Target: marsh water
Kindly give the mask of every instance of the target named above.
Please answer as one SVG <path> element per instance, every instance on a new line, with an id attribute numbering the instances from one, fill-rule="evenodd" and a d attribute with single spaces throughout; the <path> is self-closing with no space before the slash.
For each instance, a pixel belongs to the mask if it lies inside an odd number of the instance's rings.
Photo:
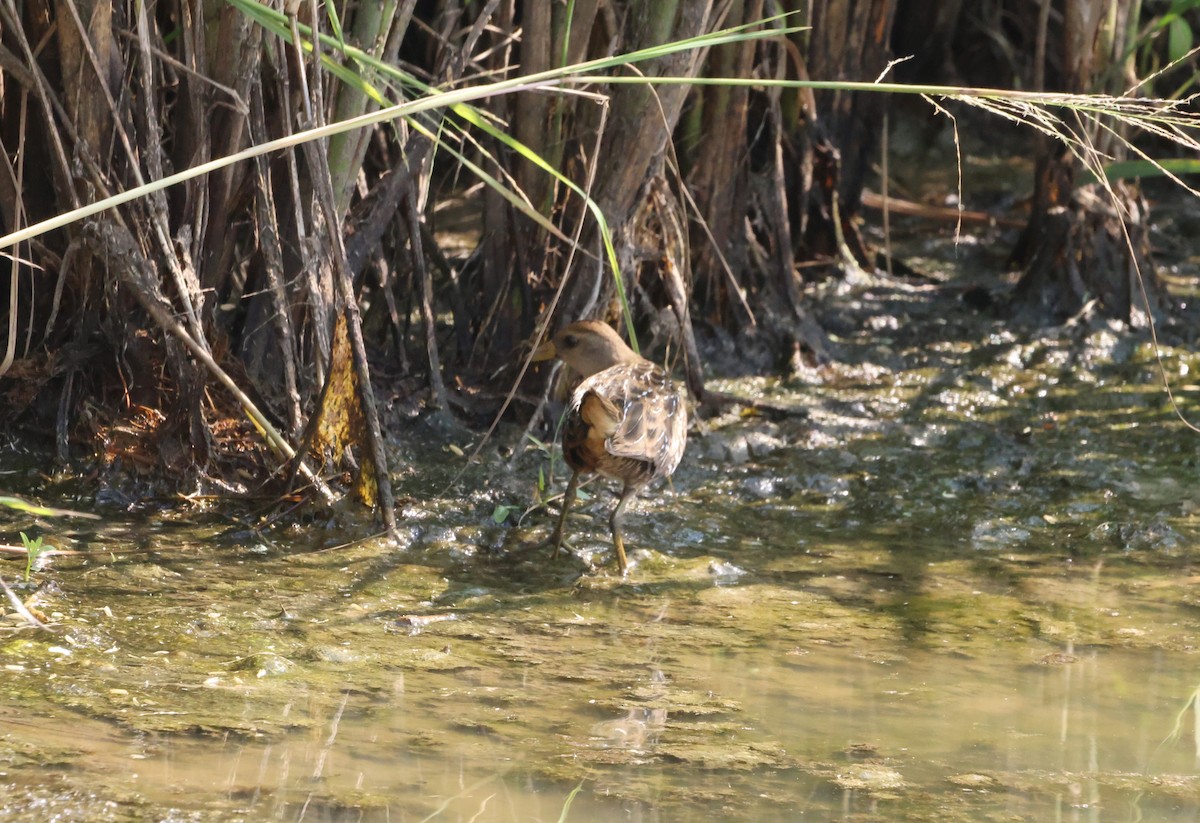
<path id="1" fill-rule="evenodd" d="M 939 287 L 874 278 L 840 285 L 822 316 L 839 351 L 837 363 L 786 380 L 731 375 L 712 384 L 806 412 L 773 418 L 733 411 L 697 424 L 674 484 L 635 501 L 625 522 L 633 569 L 624 581 L 613 574 L 606 521 L 613 494 L 597 483 L 571 523 L 572 555 L 552 563 L 544 546 L 555 508 L 533 505 L 546 454 L 529 447 L 510 465 L 513 432 L 501 432 L 462 478 L 449 485 L 478 434 L 429 417 L 395 433 L 402 540 L 369 538 L 348 512 L 266 529 L 218 504 L 120 507 L 11 459 L 0 482 L 49 503 L 100 512 L 98 524 L 0 511 L 6 543 L 22 529 L 63 550 L 23 578 L 24 560 L 0 564 L 0 574 L 51 627 L 40 631 L 11 614 L 0 625 L 0 820 L 614 821 L 956 820 L 1185 821 L 1200 820 L 1200 602 L 1196 474 L 1200 440 L 1174 417 L 1147 335 L 1085 321 L 1056 330 L 1024 330 L 932 294 Z M 1194 415 L 1198 358 L 1186 347 L 1164 347 L 1164 364 L 1183 412 Z"/>

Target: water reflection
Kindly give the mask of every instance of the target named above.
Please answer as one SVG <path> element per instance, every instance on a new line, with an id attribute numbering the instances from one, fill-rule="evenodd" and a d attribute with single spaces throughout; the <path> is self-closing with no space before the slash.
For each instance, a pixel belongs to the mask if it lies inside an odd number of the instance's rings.
<path id="1" fill-rule="evenodd" d="M 570 802 L 568 820 L 655 820 L 936 819 L 1127 820 L 1196 820 L 1199 816 L 1200 725 L 1189 699 L 1197 685 L 1194 653 L 1050 643 L 1044 639 L 976 638 L 969 652 L 931 637 L 879 644 L 868 636 L 814 637 L 806 630 L 806 597 L 762 583 L 665 597 L 626 592 L 619 601 L 576 602 L 575 615 L 556 624 L 498 615 L 463 632 L 464 619 L 426 622 L 419 639 L 448 657 L 446 666 L 384 665 L 391 679 L 355 679 L 353 665 L 324 661 L 317 667 L 343 676 L 332 696 L 303 670 L 279 674 L 253 672 L 244 691 L 229 691 L 230 708 L 248 715 L 276 706 L 270 727 L 293 729 L 257 739 L 209 733 L 133 734 L 65 713 L 32 719 L 8 708 L 2 734 L 8 802 L 24 797 L 24 819 L 31 819 L 36 795 L 45 808 L 131 820 L 147 809 L 277 820 L 558 820 L 574 786 L 584 787 Z M 256 700 L 254 680 L 289 680 L 287 701 Z M 777 622 L 745 643 L 737 635 L 766 603 Z M 724 633 L 706 636 L 704 624 L 723 622 Z M 786 619 L 788 603 L 805 614 Z M 185 689 L 177 710 L 188 710 Z"/>

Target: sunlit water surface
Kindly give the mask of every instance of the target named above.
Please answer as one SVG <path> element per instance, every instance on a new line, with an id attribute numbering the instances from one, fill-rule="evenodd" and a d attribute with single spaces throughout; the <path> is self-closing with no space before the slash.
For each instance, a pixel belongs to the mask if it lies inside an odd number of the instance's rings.
<path id="1" fill-rule="evenodd" d="M 1195 820 L 1200 817 L 1200 725 L 1190 700 L 1198 684 L 1195 598 L 1127 558 L 969 557 L 927 546 L 848 547 L 809 540 L 794 552 L 778 545 L 683 558 L 643 550 L 629 583 L 567 561 L 549 565 L 539 547 L 443 568 L 439 576 L 379 546 L 314 554 L 250 557 L 235 548 L 170 558 L 170 551 L 72 566 L 63 558 L 55 590 L 41 596 L 57 634 L 15 629 L 3 637 L 4 703 L 0 711 L 0 815 L 3 819 L 540 820 Z M 779 514 L 761 518 L 766 533 L 779 527 Z M 590 539 L 603 549 L 601 521 Z"/>

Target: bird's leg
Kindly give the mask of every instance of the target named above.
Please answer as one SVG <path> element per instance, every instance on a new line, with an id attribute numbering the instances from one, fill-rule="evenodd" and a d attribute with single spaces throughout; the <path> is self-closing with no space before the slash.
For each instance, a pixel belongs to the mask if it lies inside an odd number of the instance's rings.
<path id="1" fill-rule="evenodd" d="M 564 528 L 570 507 L 575 499 L 581 473 L 580 471 L 573 471 L 566 490 L 564 494 L 560 516 L 556 527 L 550 541 L 553 545 L 553 557 L 557 557 L 561 551 L 564 537 Z"/>
<path id="2" fill-rule="evenodd" d="M 626 482 L 623 488 L 620 498 L 610 517 L 610 526 L 620 574 L 623 578 L 627 573 L 628 566 L 624 546 L 623 538 L 620 528 L 623 511 L 629 500 L 635 495 L 637 487 Z"/>

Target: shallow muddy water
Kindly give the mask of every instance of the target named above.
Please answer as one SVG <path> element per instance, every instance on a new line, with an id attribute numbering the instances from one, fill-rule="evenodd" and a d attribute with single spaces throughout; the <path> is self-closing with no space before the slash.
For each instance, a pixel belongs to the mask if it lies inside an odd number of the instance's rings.
<path id="1" fill-rule="evenodd" d="M 105 509 L 101 526 L 0 511 L 5 543 L 23 529 L 81 554 L 55 557 L 17 589 L 53 628 L 42 632 L 9 615 L 0 625 L 0 820 L 633 821 L 951 820 L 1194 821 L 1200 818 L 1200 583 L 1194 479 L 1200 442 L 1172 420 L 1146 343 L 1102 328 L 1036 337 L 933 308 L 925 291 L 874 282 L 839 302 L 887 322 L 826 314 L 840 348 L 840 365 L 792 382 L 749 378 L 713 385 L 808 409 L 808 416 L 773 420 L 731 414 L 701 424 L 671 488 L 633 503 L 626 524 L 633 570 L 624 582 L 611 573 L 606 518 L 613 495 L 596 484 L 570 529 L 576 555 L 552 563 L 543 547 L 554 513 L 542 507 L 515 521 L 531 498 L 541 457 L 531 450 L 511 472 L 493 451 L 452 490 L 442 491 L 458 460 L 441 442 L 469 448 L 468 434 L 425 426 L 397 438 L 437 445 L 399 450 L 402 544 L 343 542 L 362 532 L 336 519 L 256 533 L 215 512 L 128 514 Z M 1194 407 L 1196 357 L 1168 349 L 1166 362 L 1186 411 Z M 30 492 L 47 502 L 89 509 L 47 481 Z M 7 583 L 21 580 L 24 561 L 0 564 Z M 515 507 L 508 524 L 494 523 L 496 504 Z M 5 484 L 36 486 L 26 471 Z"/>

